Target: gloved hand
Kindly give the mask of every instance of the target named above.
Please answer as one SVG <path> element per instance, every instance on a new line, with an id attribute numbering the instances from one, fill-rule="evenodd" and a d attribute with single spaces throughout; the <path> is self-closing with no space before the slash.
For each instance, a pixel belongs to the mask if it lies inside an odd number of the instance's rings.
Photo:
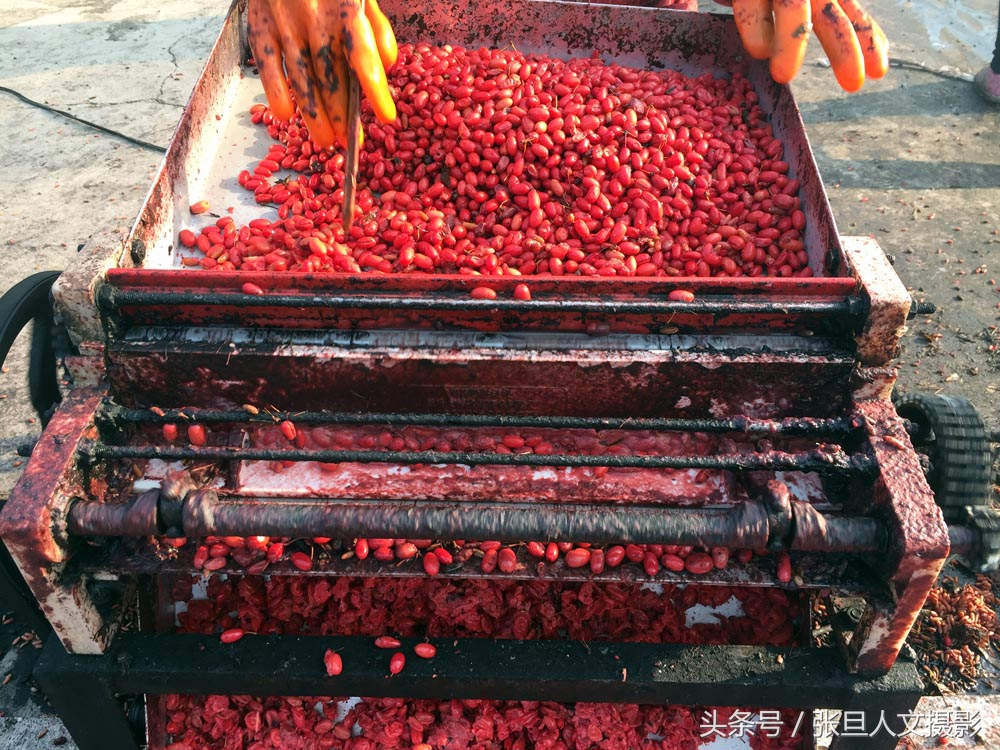
<path id="1" fill-rule="evenodd" d="M 861 88 L 866 77 L 874 79 L 883 77 L 888 69 L 888 42 L 880 27 L 856 0 L 732 0 L 733 13 L 740 36 L 748 53 L 758 60 L 770 59 L 771 76 L 779 83 L 789 83 L 801 68 L 811 28 L 815 33 L 829 59 L 838 82 L 845 91 L 853 92 Z"/>
<path id="2" fill-rule="evenodd" d="M 365 0 L 362 14 L 360 0 L 248 0 L 249 38 L 269 104 L 276 117 L 287 121 L 295 111 L 288 84 L 312 138 L 321 148 L 347 143 L 348 66 L 355 71 L 364 94 L 370 101 L 376 117 L 383 122 L 392 122 L 397 115 L 384 71 L 397 60 L 398 47 L 389 22 L 375 0 Z"/>

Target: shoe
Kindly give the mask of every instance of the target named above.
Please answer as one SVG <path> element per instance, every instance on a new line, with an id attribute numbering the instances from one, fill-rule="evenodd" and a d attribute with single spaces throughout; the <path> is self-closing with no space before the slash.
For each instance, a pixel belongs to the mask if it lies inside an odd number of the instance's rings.
<path id="1" fill-rule="evenodd" d="M 993 72 L 990 66 L 986 65 L 975 77 L 973 83 L 976 90 L 985 100 L 995 105 L 1000 105 L 1000 74 Z"/>

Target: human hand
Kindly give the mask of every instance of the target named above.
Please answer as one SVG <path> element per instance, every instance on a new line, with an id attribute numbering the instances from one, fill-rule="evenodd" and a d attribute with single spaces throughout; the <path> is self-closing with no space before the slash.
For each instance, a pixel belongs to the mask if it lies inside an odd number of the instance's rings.
<path id="1" fill-rule="evenodd" d="M 801 68 L 811 28 L 815 33 L 830 61 L 838 82 L 845 91 L 853 92 L 861 88 L 866 77 L 876 79 L 882 77 L 888 69 L 888 42 L 880 27 L 856 0 L 732 0 L 734 18 L 745 48 L 753 58 L 770 61 L 771 76 L 779 83 L 789 83 Z"/>
<path id="2" fill-rule="evenodd" d="M 283 120 L 291 119 L 297 105 L 313 139 L 321 148 L 347 143 L 348 69 L 353 70 L 377 118 L 383 123 L 395 120 L 396 110 L 384 71 L 397 60 L 398 48 L 390 24 L 375 0 L 248 0 L 249 38 L 269 104 L 276 117 Z"/>

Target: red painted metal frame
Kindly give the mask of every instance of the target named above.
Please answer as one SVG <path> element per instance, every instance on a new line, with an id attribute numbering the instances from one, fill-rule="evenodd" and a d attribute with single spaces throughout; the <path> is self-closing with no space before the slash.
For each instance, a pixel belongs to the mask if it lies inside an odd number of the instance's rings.
<path id="1" fill-rule="evenodd" d="M 639 277 L 603 278 L 546 275 L 473 277 L 457 274 L 324 274 L 256 272 L 234 272 L 117 268 L 108 270 L 107 281 L 120 288 L 180 288 L 191 291 L 238 290 L 243 283 L 252 282 L 267 290 L 308 292 L 339 290 L 357 293 L 385 291 L 404 292 L 468 291 L 477 286 L 487 285 L 501 292 L 511 293 L 516 285 L 523 283 L 537 291 L 569 296 L 587 294 L 622 297 L 628 299 L 667 293 L 675 288 L 715 294 L 764 294 L 770 297 L 824 297 L 839 299 L 857 290 L 857 282 L 849 277 L 792 278 L 744 277 L 721 279 L 692 277 L 643 278 Z"/>
<path id="2" fill-rule="evenodd" d="M 196 301 L 135 305 L 126 299 L 115 305 L 115 315 L 132 325 L 201 325 L 224 324 L 259 327 L 340 330 L 457 328 L 482 331 L 545 331 L 604 333 L 717 332 L 733 330 L 775 333 L 829 328 L 832 316 L 808 309 L 809 304 L 844 302 L 858 291 L 854 278 L 785 279 L 737 279 L 717 280 L 696 278 L 595 280 L 584 277 L 472 277 L 457 275 L 322 275 L 282 273 L 211 272 L 115 269 L 108 272 L 107 285 L 118 292 L 180 292 L 196 295 L 243 294 L 242 285 L 249 282 L 266 291 L 251 304 L 221 304 L 217 298 L 207 305 Z M 440 301 L 467 302 L 474 287 L 495 289 L 500 300 L 513 301 L 513 288 L 520 283 L 529 286 L 533 302 L 601 302 L 601 308 L 588 311 L 536 311 L 530 303 L 520 303 L 517 309 L 496 309 L 501 306 L 481 303 L 476 309 L 433 309 Z M 694 292 L 696 300 L 719 304 L 720 312 L 704 313 L 677 308 L 657 313 L 616 309 L 616 305 L 655 300 L 666 303 L 669 292 L 680 289 Z M 365 297 L 365 306 L 296 306 L 286 298 L 326 296 Z M 726 309 L 727 303 L 757 300 L 771 304 L 769 311 L 750 313 Z M 398 309 L 393 300 L 425 300 L 429 309 Z M 804 304 L 806 309 L 790 314 L 781 305 Z M 282 295 L 287 301 L 280 305 L 268 300 L 270 295 Z"/>
<path id="3" fill-rule="evenodd" d="M 890 586 L 889 599 L 871 601 L 857 628 L 845 646 L 849 660 L 862 673 L 883 672 L 892 666 L 949 554 L 948 530 L 942 514 L 926 481 L 904 425 L 890 401 L 873 400 L 859 403 L 857 408 L 865 417 L 870 444 L 880 467 L 880 475 L 872 489 L 876 512 L 890 524 L 890 550 L 880 567 Z"/>
<path id="4" fill-rule="evenodd" d="M 854 365 L 848 356 L 682 350 L 683 342 L 666 339 L 657 352 L 618 348 L 557 350 L 474 347 L 474 342 L 445 336 L 443 341 L 425 340 L 412 348 L 392 337 L 384 344 L 363 345 L 335 341 L 313 344 L 248 340 L 232 347 L 214 342 L 114 342 L 108 352 L 108 378 L 123 405 L 198 406 L 205 408 L 239 408 L 243 403 L 289 405 L 302 410 L 586 416 L 622 417 L 747 416 L 778 418 L 789 416 L 835 416 L 850 407 L 850 395 L 842 388 Z M 755 342 L 747 336 L 741 343 L 748 348 Z"/>
<path id="5" fill-rule="evenodd" d="M 62 530 L 67 502 L 74 496 L 113 501 L 119 492 L 108 490 L 108 478 L 124 474 L 126 469 L 98 466 L 84 472 L 75 462 L 75 450 L 81 439 L 94 436 L 93 415 L 105 391 L 76 388 L 54 417 L 0 519 L 0 531 L 33 591 L 68 649 L 79 654 L 101 651 L 115 623 L 102 619 L 87 598 L 86 577 L 59 580 L 73 553 Z M 870 561 L 890 587 L 889 595 L 871 590 L 868 610 L 857 630 L 844 644 L 849 663 L 861 672 L 882 672 L 890 668 L 947 555 L 948 531 L 924 479 L 915 452 L 909 447 L 905 429 L 888 401 L 877 399 L 860 401 L 855 406 L 866 418 L 868 437 L 881 471 L 876 481 L 855 479 L 850 501 L 844 500 L 846 512 L 873 512 L 889 523 L 891 550 L 883 559 Z M 735 579 L 726 576 L 717 583 L 760 585 L 775 585 L 774 579 L 759 574 L 744 580 L 737 570 Z M 437 476 L 446 492 L 460 488 L 464 481 L 447 470 Z M 562 492 L 586 487 L 570 480 Z M 142 563 L 147 574 L 150 560 L 147 556 Z M 885 374 L 877 371 L 872 378 Z"/>
<path id="6" fill-rule="evenodd" d="M 93 413 L 106 393 L 103 389 L 75 388 L 69 393 L 55 413 L 35 446 L 32 456 L 12 491 L 0 517 L 0 534 L 49 623 L 67 649 L 76 653 L 101 653 L 116 629 L 117 622 L 102 615 L 89 597 L 86 576 L 64 581 L 62 575 L 74 552 L 64 532 L 65 516 L 72 497 L 86 496 L 102 502 L 105 498 L 106 486 L 103 481 L 89 482 L 76 461 L 76 451 L 81 439 L 94 437 Z"/>

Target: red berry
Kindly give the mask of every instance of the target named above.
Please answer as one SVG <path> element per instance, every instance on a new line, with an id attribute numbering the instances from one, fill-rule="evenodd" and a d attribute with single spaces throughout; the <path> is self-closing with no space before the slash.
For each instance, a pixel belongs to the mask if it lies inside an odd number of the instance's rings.
<path id="1" fill-rule="evenodd" d="M 400 673 L 403 669 L 405 665 L 405 656 L 402 652 L 398 652 L 393 654 L 390 660 L 389 668 L 390 674 L 395 675 Z"/>
<path id="2" fill-rule="evenodd" d="M 313 560 L 309 555 L 303 552 L 297 552 L 292 554 L 290 560 L 293 566 L 302 571 L 310 571 L 313 567 Z"/>
<path id="3" fill-rule="evenodd" d="M 335 676 L 341 674 L 343 670 L 343 664 L 342 657 L 337 653 L 329 649 L 327 649 L 324 655 L 324 663 L 328 676 Z"/>
<path id="4" fill-rule="evenodd" d="M 489 300 L 493 300 L 497 298 L 497 292 L 491 288 L 479 286 L 472 289 L 471 291 L 471 295 L 474 299 Z"/>
<path id="5" fill-rule="evenodd" d="M 296 437 L 297 433 L 295 424 L 289 420 L 283 420 L 279 426 L 280 430 L 285 437 L 290 441 L 294 441 Z"/>
<path id="6" fill-rule="evenodd" d="M 243 638 L 245 634 L 244 630 L 237 628 L 232 628 L 224 631 L 220 636 L 221 642 L 225 644 L 231 644 Z"/>
<path id="7" fill-rule="evenodd" d="M 200 447 L 205 445 L 207 441 L 207 436 L 205 426 L 198 424 L 192 424 L 188 426 L 187 431 L 189 442 L 196 447 Z"/>
<path id="8" fill-rule="evenodd" d="M 566 553 L 565 557 L 566 565 L 570 568 L 579 568 L 589 564 L 591 556 L 590 549 L 576 548 Z"/>
<path id="9" fill-rule="evenodd" d="M 432 658 L 436 655 L 437 649 L 433 644 L 427 643 L 419 643 L 414 646 L 414 652 L 422 658 L 428 659 Z"/>
<path id="10" fill-rule="evenodd" d="M 423 555 L 422 562 L 425 573 L 430 576 L 435 576 L 439 573 L 441 564 L 439 557 L 433 552 L 428 552 Z"/>

